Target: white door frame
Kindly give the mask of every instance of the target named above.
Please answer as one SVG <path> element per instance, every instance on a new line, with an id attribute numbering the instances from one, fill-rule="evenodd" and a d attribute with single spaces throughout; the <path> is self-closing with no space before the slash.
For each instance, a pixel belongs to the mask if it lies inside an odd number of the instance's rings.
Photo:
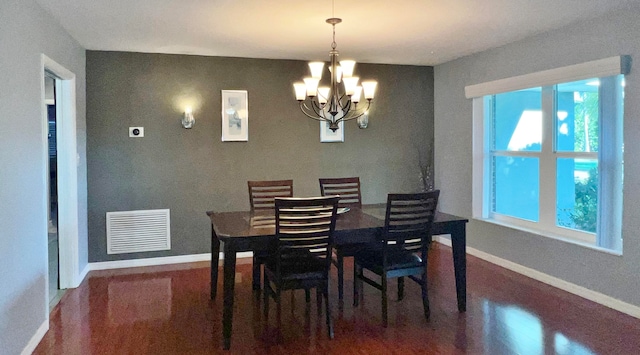
<path id="1" fill-rule="evenodd" d="M 41 58 L 42 85 L 41 90 L 42 94 L 43 140 L 43 153 L 46 158 L 45 161 L 49 162 L 48 143 L 48 123 L 47 110 L 45 102 L 45 91 L 44 82 L 45 70 L 56 76 L 55 98 L 56 108 L 57 154 L 58 216 L 59 266 L 60 289 L 77 287 L 82 280 L 79 279 L 79 242 L 78 189 L 78 163 L 76 121 L 76 75 L 43 54 Z M 46 192 L 47 210 L 49 207 L 49 191 L 47 188 Z M 46 186 L 49 186 L 49 177 L 45 175 Z M 47 294 L 49 288 L 47 277 Z"/>

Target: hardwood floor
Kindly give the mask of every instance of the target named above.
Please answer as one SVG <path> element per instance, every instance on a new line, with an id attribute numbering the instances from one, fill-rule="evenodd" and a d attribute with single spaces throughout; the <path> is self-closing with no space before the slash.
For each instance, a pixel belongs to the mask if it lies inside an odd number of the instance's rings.
<path id="1" fill-rule="evenodd" d="M 352 259 L 346 261 L 345 304 L 341 311 L 337 301 L 337 286 L 334 278 L 331 293 L 336 339 L 328 340 L 323 316 L 318 317 L 314 299 L 307 306 L 303 290 L 284 296 L 281 326 L 276 325 L 275 312 L 271 312 L 268 321 L 263 316 L 259 294 L 252 291 L 251 265 L 238 265 L 236 279 L 236 296 L 231 354 L 302 354 L 306 353 L 373 354 L 640 354 L 640 320 L 618 312 L 472 257 L 468 256 L 468 296 L 466 313 L 457 312 L 451 252 L 448 247 L 435 243 L 429 255 L 429 296 L 431 304 L 431 321 L 424 320 L 419 286 L 411 281 L 405 281 L 405 299 L 396 303 L 395 284 L 390 285 L 389 328 L 381 327 L 380 291 L 364 285 L 364 300 L 357 309 L 351 305 L 352 289 Z M 68 291 L 51 314 L 50 328 L 34 354 L 203 354 L 222 353 L 222 297 L 209 301 L 209 263 L 193 263 L 164 266 L 91 272 L 79 288 Z"/>

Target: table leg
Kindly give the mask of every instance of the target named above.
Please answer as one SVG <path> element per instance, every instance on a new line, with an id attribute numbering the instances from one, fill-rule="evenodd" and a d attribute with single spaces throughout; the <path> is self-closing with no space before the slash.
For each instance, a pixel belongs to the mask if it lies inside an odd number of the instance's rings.
<path id="1" fill-rule="evenodd" d="M 453 257 L 455 277 L 457 297 L 458 309 L 461 313 L 466 311 L 466 226 L 462 224 L 454 227 L 451 236 Z"/>
<path id="2" fill-rule="evenodd" d="M 212 300 L 216 298 L 217 290 L 218 272 L 219 258 L 220 246 L 220 242 L 212 226 L 211 229 L 211 284 L 210 297 Z"/>
<path id="3" fill-rule="evenodd" d="M 233 316 L 234 291 L 235 279 L 236 254 L 234 250 L 230 250 L 229 242 L 224 242 L 224 295 L 223 318 L 223 329 L 224 349 L 227 350 L 230 348 L 231 342 L 232 324 Z"/>

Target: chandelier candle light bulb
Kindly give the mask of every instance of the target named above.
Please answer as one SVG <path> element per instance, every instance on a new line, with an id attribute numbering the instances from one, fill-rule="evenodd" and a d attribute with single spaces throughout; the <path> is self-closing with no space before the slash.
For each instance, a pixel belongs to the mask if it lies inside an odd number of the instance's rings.
<path id="1" fill-rule="evenodd" d="M 311 98 L 317 96 L 317 91 L 320 79 L 311 77 L 307 77 L 303 79 L 306 87 L 306 94 Z"/>
<path id="2" fill-rule="evenodd" d="M 321 62 L 309 62 L 311 77 L 305 77 L 302 82 L 293 83 L 296 99 L 299 103 L 301 111 L 309 118 L 320 121 L 326 121 L 332 131 L 336 131 L 340 122 L 359 118 L 367 113 L 374 97 L 377 81 L 364 81 L 359 85 L 359 76 L 354 76 L 355 60 L 343 60 L 338 62 L 339 53 L 336 48 L 335 35 L 335 25 L 343 21 L 339 18 L 330 18 L 325 21 L 333 26 L 333 41 L 331 46 L 329 70 L 331 75 L 331 81 L 329 86 L 319 86 L 325 63 Z M 366 107 L 357 108 L 363 94 L 366 101 Z M 358 124 L 363 129 L 366 125 Z"/>
<path id="3" fill-rule="evenodd" d="M 373 81 L 363 81 L 362 84 L 365 99 L 370 100 L 374 98 L 375 91 L 377 84 L 377 82 Z"/>
<path id="4" fill-rule="evenodd" d="M 361 97 L 362 91 L 363 90 L 362 86 L 356 86 L 354 93 L 351 98 L 351 101 L 355 104 L 359 102 Z"/>
<path id="5" fill-rule="evenodd" d="M 312 78 L 315 78 L 319 80 L 321 79 L 323 70 L 324 68 L 324 62 L 310 62 L 308 64 L 311 72 Z"/>
<path id="6" fill-rule="evenodd" d="M 343 75 L 346 77 L 350 77 L 353 75 L 353 71 L 356 63 L 354 60 L 343 60 L 341 61 L 340 62 L 340 66 L 342 69 Z"/>

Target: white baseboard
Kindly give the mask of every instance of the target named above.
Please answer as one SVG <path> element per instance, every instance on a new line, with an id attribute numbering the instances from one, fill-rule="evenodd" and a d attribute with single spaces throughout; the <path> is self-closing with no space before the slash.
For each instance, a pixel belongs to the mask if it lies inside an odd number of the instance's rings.
<path id="1" fill-rule="evenodd" d="M 640 307 L 622 301 L 609 296 L 563 280 L 536 270 L 513 262 L 467 246 L 466 251 L 469 254 L 494 264 L 560 289 L 600 304 L 613 309 L 640 319 Z M 433 240 L 447 246 L 451 247 L 451 243 L 450 239 L 434 235 Z"/>
<path id="2" fill-rule="evenodd" d="M 28 355 L 32 354 L 37 346 L 43 338 L 49 328 L 49 317 L 47 317 L 30 340 L 23 350 L 22 349 L 21 355 Z"/>
<path id="3" fill-rule="evenodd" d="M 111 269 L 126 268 L 163 265 L 184 263 L 204 261 L 211 261 L 211 253 L 204 253 L 202 254 L 196 254 L 176 256 L 164 257 L 148 258 L 100 262 L 88 263 L 88 270 L 106 270 Z M 254 256 L 252 252 L 241 252 L 237 254 L 236 258 L 246 258 Z M 224 254 L 220 251 L 220 260 L 224 260 Z"/>
<path id="4" fill-rule="evenodd" d="M 88 273 L 91 269 L 91 266 L 88 262 L 87 264 L 82 271 L 78 277 L 75 283 L 75 287 L 78 287 L 86 277 Z"/>

